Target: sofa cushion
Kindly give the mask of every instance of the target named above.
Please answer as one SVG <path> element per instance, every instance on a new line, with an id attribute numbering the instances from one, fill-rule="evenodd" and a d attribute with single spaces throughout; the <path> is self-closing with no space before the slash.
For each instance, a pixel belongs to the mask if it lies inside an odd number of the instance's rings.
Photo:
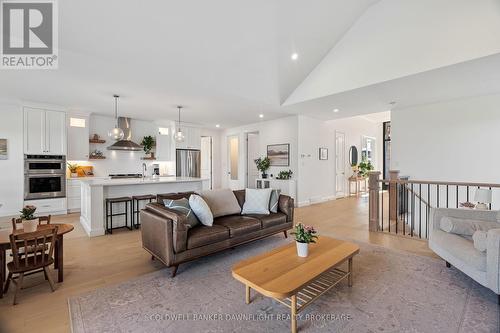
<path id="1" fill-rule="evenodd" d="M 261 229 L 261 221 L 255 218 L 247 216 L 234 215 L 216 218 L 214 221 L 214 225 L 223 226 L 229 228 L 230 237 L 236 237 L 244 235 Z"/>
<path id="2" fill-rule="evenodd" d="M 203 198 L 210 208 L 212 212 L 214 218 L 222 216 L 238 214 L 241 212 L 241 208 L 235 195 L 232 190 L 228 189 L 219 189 L 215 190 L 200 191 L 199 195 Z"/>
<path id="3" fill-rule="evenodd" d="M 169 208 L 176 211 L 186 215 L 186 219 L 187 223 L 190 227 L 194 227 L 200 223 L 198 219 L 195 214 L 190 207 L 188 199 L 184 198 L 182 198 L 177 200 L 165 199 L 163 200 L 165 207 Z"/>
<path id="4" fill-rule="evenodd" d="M 272 189 L 251 189 L 247 188 L 245 191 L 245 202 L 241 214 L 269 214 L 269 206 Z"/>
<path id="5" fill-rule="evenodd" d="M 199 221 L 204 225 L 209 226 L 213 226 L 213 215 L 208 205 L 201 196 L 194 194 L 189 197 L 189 204 L 192 210 L 195 214 Z"/>
<path id="6" fill-rule="evenodd" d="M 482 271 L 486 271 L 486 252 L 481 252 L 475 249 L 473 242 L 455 234 L 449 233 L 439 230 L 435 230 L 432 236 L 433 242 L 443 250 L 477 270 Z"/>
<path id="7" fill-rule="evenodd" d="M 190 249 L 219 242 L 227 239 L 230 237 L 229 233 L 229 229 L 223 226 L 214 225 L 209 227 L 209 226 L 200 225 L 193 228 L 189 229 L 188 234 L 187 245 L 187 249 Z"/>
<path id="8" fill-rule="evenodd" d="M 245 216 L 250 216 L 260 220 L 262 225 L 262 229 L 267 228 L 281 224 L 286 223 L 287 221 L 287 216 L 283 213 L 272 213 L 269 215 L 259 214 L 255 214 L 247 215 Z"/>

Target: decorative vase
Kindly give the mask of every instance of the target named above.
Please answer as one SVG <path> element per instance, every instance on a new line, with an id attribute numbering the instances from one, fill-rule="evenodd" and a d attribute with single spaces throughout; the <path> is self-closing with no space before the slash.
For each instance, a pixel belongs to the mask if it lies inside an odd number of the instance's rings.
<path id="1" fill-rule="evenodd" d="M 299 257 L 307 257 L 308 255 L 308 243 L 304 243 L 298 242 L 296 240 L 297 249 L 297 253 Z"/>
<path id="2" fill-rule="evenodd" d="M 39 223 L 38 219 L 34 219 L 30 220 L 24 220 L 22 221 L 23 229 L 24 232 L 33 232 L 37 230 L 38 223 Z"/>
<path id="3" fill-rule="evenodd" d="M 151 159 L 155 160 L 153 159 L 155 159 L 155 154 L 156 153 L 152 152 L 150 154 Z"/>
<path id="4" fill-rule="evenodd" d="M 77 178 L 78 177 L 78 173 L 76 172 L 72 172 L 70 175 L 71 178 Z"/>
<path id="5" fill-rule="evenodd" d="M 265 173 L 262 173 L 262 179 L 267 179 L 268 177 L 269 176 Z"/>

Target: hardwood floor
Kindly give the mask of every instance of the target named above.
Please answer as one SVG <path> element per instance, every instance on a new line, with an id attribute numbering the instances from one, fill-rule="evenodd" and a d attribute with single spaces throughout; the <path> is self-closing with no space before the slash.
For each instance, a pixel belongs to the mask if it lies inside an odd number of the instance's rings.
<path id="1" fill-rule="evenodd" d="M 22 332 L 26 331 L 47 332 L 69 332 L 70 328 L 67 301 L 69 297 L 95 289 L 115 284 L 163 268 L 159 261 L 150 261 L 150 256 L 141 248 L 140 231 L 117 230 L 112 236 L 88 238 L 79 223 L 79 213 L 53 217 L 54 222 L 74 223 L 76 229 L 66 236 L 64 241 L 65 281 L 57 285 L 57 289 L 53 294 L 41 273 L 27 277 L 24 284 L 27 288 L 20 291 L 18 298 L 19 305 L 12 306 L 12 288 L 0 301 L 0 332 Z M 368 232 L 368 198 L 347 198 L 296 209 L 295 221 L 314 225 L 320 234 L 341 238 L 381 245 L 389 248 L 408 251 L 422 255 L 434 256 L 424 241 L 405 239 L 391 235 Z M 0 222 L 0 227 L 8 227 L 11 223 L 5 220 Z"/>

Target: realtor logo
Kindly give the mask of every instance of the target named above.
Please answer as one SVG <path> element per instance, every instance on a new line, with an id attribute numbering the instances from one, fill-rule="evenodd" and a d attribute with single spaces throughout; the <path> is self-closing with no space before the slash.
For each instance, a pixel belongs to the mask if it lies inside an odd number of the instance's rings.
<path id="1" fill-rule="evenodd" d="M 34 0 L 27 2 L 15 0 L 0 0 L 0 13 L 1 23 L 0 27 L 1 45 L 1 50 L 0 54 L 1 58 L 0 68 L 5 69 L 57 69 L 58 63 L 58 35 L 56 3 L 55 0 L 48 0 L 40 1 Z"/>

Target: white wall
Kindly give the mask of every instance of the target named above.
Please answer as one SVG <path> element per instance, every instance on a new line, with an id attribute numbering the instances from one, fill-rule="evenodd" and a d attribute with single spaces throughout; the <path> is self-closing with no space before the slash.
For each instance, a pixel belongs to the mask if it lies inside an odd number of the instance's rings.
<path id="1" fill-rule="evenodd" d="M 261 156 L 266 156 L 267 152 L 267 145 L 276 144 L 290 144 L 290 166 L 286 167 L 271 167 L 268 173 L 275 176 L 282 170 L 286 170 L 291 169 L 294 173 L 293 178 L 297 179 L 298 169 L 298 116 L 293 116 L 274 120 L 261 122 L 249 125 L 228 129 L 221 134 L 221 143 L 220 147 L 221 159 L 221 186 L 226 188 L 230 186 L 228 179 L 228 165 L 227 142 L 227 137 L 237 135 L 239 138 L 239 150 L 240 154 L 238 170 L 239 176 L 238 180 L 233 187 L 241 189 L 245 188 L 246 166 L 246 133 L 251 132 L 259 132 L 259 150 Z"/>
<path id="2" fill-rule="evenodd" d="M 500 174 L 499 170 L 500 156 L 498 146 L 500 142 L 500 95 L 489 95 L 397 110 L 392 112 L 392 168 L 400 170 L 402 175 L 409 175 L 412 179 L 429 180 L 500 183 Z"/>
<path id="3" fill-rule="evenodd" d="M 21 106 L 17 104 L 0 102 L 0 138 L 8 140 L 8 160 L 0 160 L 0 216 L 18 215 L 19 211 L 23 204 L 24 190 L 23 133 L 23 112 Z"/>

